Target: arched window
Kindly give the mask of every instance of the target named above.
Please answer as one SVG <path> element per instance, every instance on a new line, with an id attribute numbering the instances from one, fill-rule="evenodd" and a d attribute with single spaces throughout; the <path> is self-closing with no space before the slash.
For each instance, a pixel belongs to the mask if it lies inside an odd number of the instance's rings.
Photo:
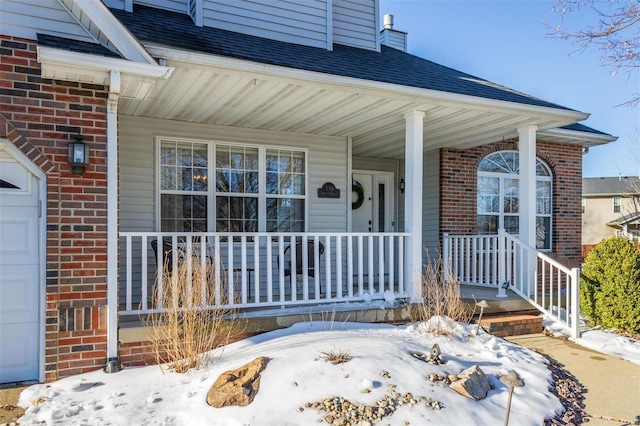
<path id="1" fill-rule="evenodd" d="M 504 228 L 508 233 L 519 235 L 519 154 L 515 151 L 499 151 L 489 155 L 482 160 L 478 168 L 477 201 L 477 210 L 478 214 L 477 223 L 479 233 L 485 234 L 497 233 L 498 229 Z M 536 167 L 536 248 L 542 250 L 551 250 L 552 204 L 552 177 L 549 167 L 537 157 Z"/>

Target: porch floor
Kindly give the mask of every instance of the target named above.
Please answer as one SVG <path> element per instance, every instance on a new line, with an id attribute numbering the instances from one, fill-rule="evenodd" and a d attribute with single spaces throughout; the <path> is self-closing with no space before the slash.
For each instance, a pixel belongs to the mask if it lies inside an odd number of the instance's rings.
<path id="1" fill-rule="evenodd" d="M 382 323 L 402 324 L 410 321 L 408 308 L 404 300 L 398 300 L 393 304 L 381 300 L 369 302 L 348 302 L 280 308 L 270 308 L 243 310 L 239 315 L 240 325 L 237 333 L 252 335 L 288 327 L 295 323 L 307 321 L 325 322 L 332 324 L 347 322 Z M 500 315 L 535 311 L 535 308 L 512 291 L 507 290 L 507 297 L 501 298 L 497 297 L 497 289 L 465 285 L 461 287 L 462 300 L 472 306 L 476 301 L 485 300 L 489 303 L 490 307 L 484 311 L 484 315 Z M 119 323 L 119 341 L 123 343 L 144 341 L 148 340 L 148 330 L 139 316 L 135 315 L 120 316 Z"/>

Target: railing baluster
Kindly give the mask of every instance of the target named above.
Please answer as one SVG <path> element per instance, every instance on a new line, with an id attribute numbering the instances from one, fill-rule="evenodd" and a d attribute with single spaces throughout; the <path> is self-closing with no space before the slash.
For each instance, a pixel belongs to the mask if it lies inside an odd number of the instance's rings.
<path id="1" fill-rule="evenodd" d="M 405 236 L 399 237 L 398 254 L 398 262 L 399 266 L 398 271 L 398 290 L 402 295 L 405 291 L 404 276 L 404 252 Z"/>
<path id="2" fill-rule="evenodd" d="M 284 236 L 280 235 L 278 238 L 279 263 L 279 293 L 280 291 L 279 298 L 280 302 L 285 302 L 285 286 L 284 265 L 285 261 L 284 256 Z"/>
<path id="3" fill-rule="evenodd" d="M 336 259 L 335 263 L 336 265 L 336 297 L 339 299 L 343 298 L 342 273 L 342 237 L 338 235 L 336 238 Z"/>
<path id="4" fill-rule="evenodd" d="M 379 235 L 375 236 L 378 246 L 378 270 L 379 280 L 378 279 L 379 286 L 379 291 L 382 295 L 385 291 L 384 278 L 384 271 L 385 267 L 384 256 L 384 238 Z"/>
<path id="5" fill-rule="evenodd" d="M 373 238 L 370 234 L 367 237 L 368 242 L 367 249 L 367 260 L 368 264 L 367 266 L 368 274 L 369 294 L 372 295 L 374 294 L 374 273 L 373 250 Z"/>
<path id="6" fill-rule="evenodd" d="M 148 270 L 148 252 L 147 247 L 148 241 L 146 235 L 142 235 L 141 238 L 141 308 L 144 312 L 148 309 L 147 302 Z M 132 238 L 131 236 L 126 238 Z"/>
<path id="7" fill-rule="evenodd" d="M 364 260 L 363 245 L 363 236 L 358 234 L 358 291 L 360 296 L 362 296 L 364 291 L 363 274 L 363 264 Z"/>
<path id="8" fill-rule="evenodd" d="M 347 268 L 347 293 L 349 298 L 353 297 L 353 255 L 354 257 L 353 248 L 353 239 L 351 235 L 347 235 Z"/>
<path id="9" fill-rule="evenodd" d="M 131 311 L 132 307 L 132 238 L 127 236 L 126 243 L 126 296 L 126 309 Z"/>
<path id="10" fill-rule="evenodd" d="M 308 290 L 309 267 L 308 260 L 308 242 L 307 235 L 303 233 L 302 238 L 301 247 L 302 251 L 301 256 L 302 254 L 302 280 L 303 292 L 302 296 L 305 301 L 309 299 Z"/>
<path id="11" fill-rule="evenodd" d="M 254 285 L 254 303 L 259 304 L 261 299 L 260 290 L 260 254 L 259 250 L 260 246 L 260 237 L 255 235 L 253 239 L 254 255 L 253 271 L 254 279 L 253 281 Z M 251 273 L 249 270 L 248 272 L 250 275 Z"/>
<path id="12" fill-rule="evenodd" d="M 321 296 L 320 285 L 320 275 L 321 275 L 319 250 L 320 244 L 320 235 L 314 235 L 313 237 L 314 251 L 313 249 L 314 259 L 314 291 L 315 289 L 314 299 L 319 300 Z"/>
<path id="13" fill-rule="evenodd" d="M 331 252 L 331 240 L 329 234 L 325 238 L 325 281 L 326 289 L 325 291 L 327 300 L 332 298 L 332 287 L 331 283 L 332 279 L 331 268 L 332 261 Z"/>
<path id="14" fill-rule="evenodd" d="M 215 302 L 218 307 L 222 304 L 221 298 L 222 294 L 221 292 L 223 275 L 222 274 L 221 255 L 220 251 L 221 247 L 221 238 L 219 234 L 214 237 L 214 254 L 215 276 Z M 230 304 L 233 302 L 229 299 L 228 304 Z"/>
<path id="15" fill-rule="evenodd" d="M 235 304 L 235 297 L 234 262 L 234 245 L 233 236 L 229 235 L 227 238 L 227 270 L 228 292 L 228 299 L 230 304 Z"/>
<path id="16" fill-rule="evenodd" d="M 270 236 L 266 236 L 266 265 L 267 287 L 267 302 L 269 303 L 273 302 L 273 284 L 272 267 L 273 263 L 272 246 L 272 240 Z M 256 278 L 257 282 L 259 279 L 259 275 Z"/>
<path id="17" fill-rule="evenodd" d="M 291 261 L 290 265 L 290 288 L 291 294 L 290 296 L 292 301 L 295 301 L 297 298 L 297 261 L 296 257 L 297 255 L 296 240 L 296 236 L 291 236 L 289 243 L 289 252 Z"/>
<path id="18" fill-rule="evenodd" d="M 247 304 L 248 297 L 247 292 L 248 292 L 246 276 L 247 272 L 247 249 L 246 245 L 247 241 L 246 235 L 241 235 L 241 266 L 240 270 L 241 286 L 241 299 L 243 304 Z"/>
<path id="19" fill-rule="evenodd" d="M 395 246 L 394 248 L 395 242 L 395 237 L 391 236 L 388 236 L 388 255 L 387 262 L 389 270 L 388 286 L 391 291 L 395 291 L 396 288 L 394 280 L 395 278 Z"/>

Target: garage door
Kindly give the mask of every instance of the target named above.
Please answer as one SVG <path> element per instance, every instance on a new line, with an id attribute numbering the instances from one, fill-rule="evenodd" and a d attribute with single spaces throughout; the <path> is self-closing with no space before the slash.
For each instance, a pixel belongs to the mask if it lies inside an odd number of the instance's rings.
<path id="1" fill-rule="evenodd" d="M 39 380 L 40 328 L 40 307 L 39 208 L 38 183 L 36 177 L 6 151 L 0 149 L 0 383 L 35 380 Z"/>

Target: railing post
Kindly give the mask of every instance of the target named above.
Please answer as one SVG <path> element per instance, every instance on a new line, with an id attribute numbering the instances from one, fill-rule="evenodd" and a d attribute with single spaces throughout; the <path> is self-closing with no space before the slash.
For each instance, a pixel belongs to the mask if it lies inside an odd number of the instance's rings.
<path id="1" fill-rule="evenodd" d="M 497 258 L 498 266 L 498 292 L 497 297 L 502 298 L 507 298 L 506 291 L 504 285 L 506 282 L 506 268 L 507 264 L 506 247 L 506 232 L 502 227 L 498 232 L 498 254 Z"/>
<path id="2" fill-rule="evenodd" d="M 443 233 L 443 267 L 444 281 L 445 285 L 448 284 L 449 279 L 451 271 L 450 268 L 450 242 L 448 233 Z"/>
<path id="3" fill-rule="evenodd" d="M 580 337 L 580 332 L 579 328 L 580 320 L 580 303 L 579 299 L 580 273 L 580 268 L 572 268 L 571 271 L 571 320 L 570 329 L 572 338 L 576 339 Z"/>

